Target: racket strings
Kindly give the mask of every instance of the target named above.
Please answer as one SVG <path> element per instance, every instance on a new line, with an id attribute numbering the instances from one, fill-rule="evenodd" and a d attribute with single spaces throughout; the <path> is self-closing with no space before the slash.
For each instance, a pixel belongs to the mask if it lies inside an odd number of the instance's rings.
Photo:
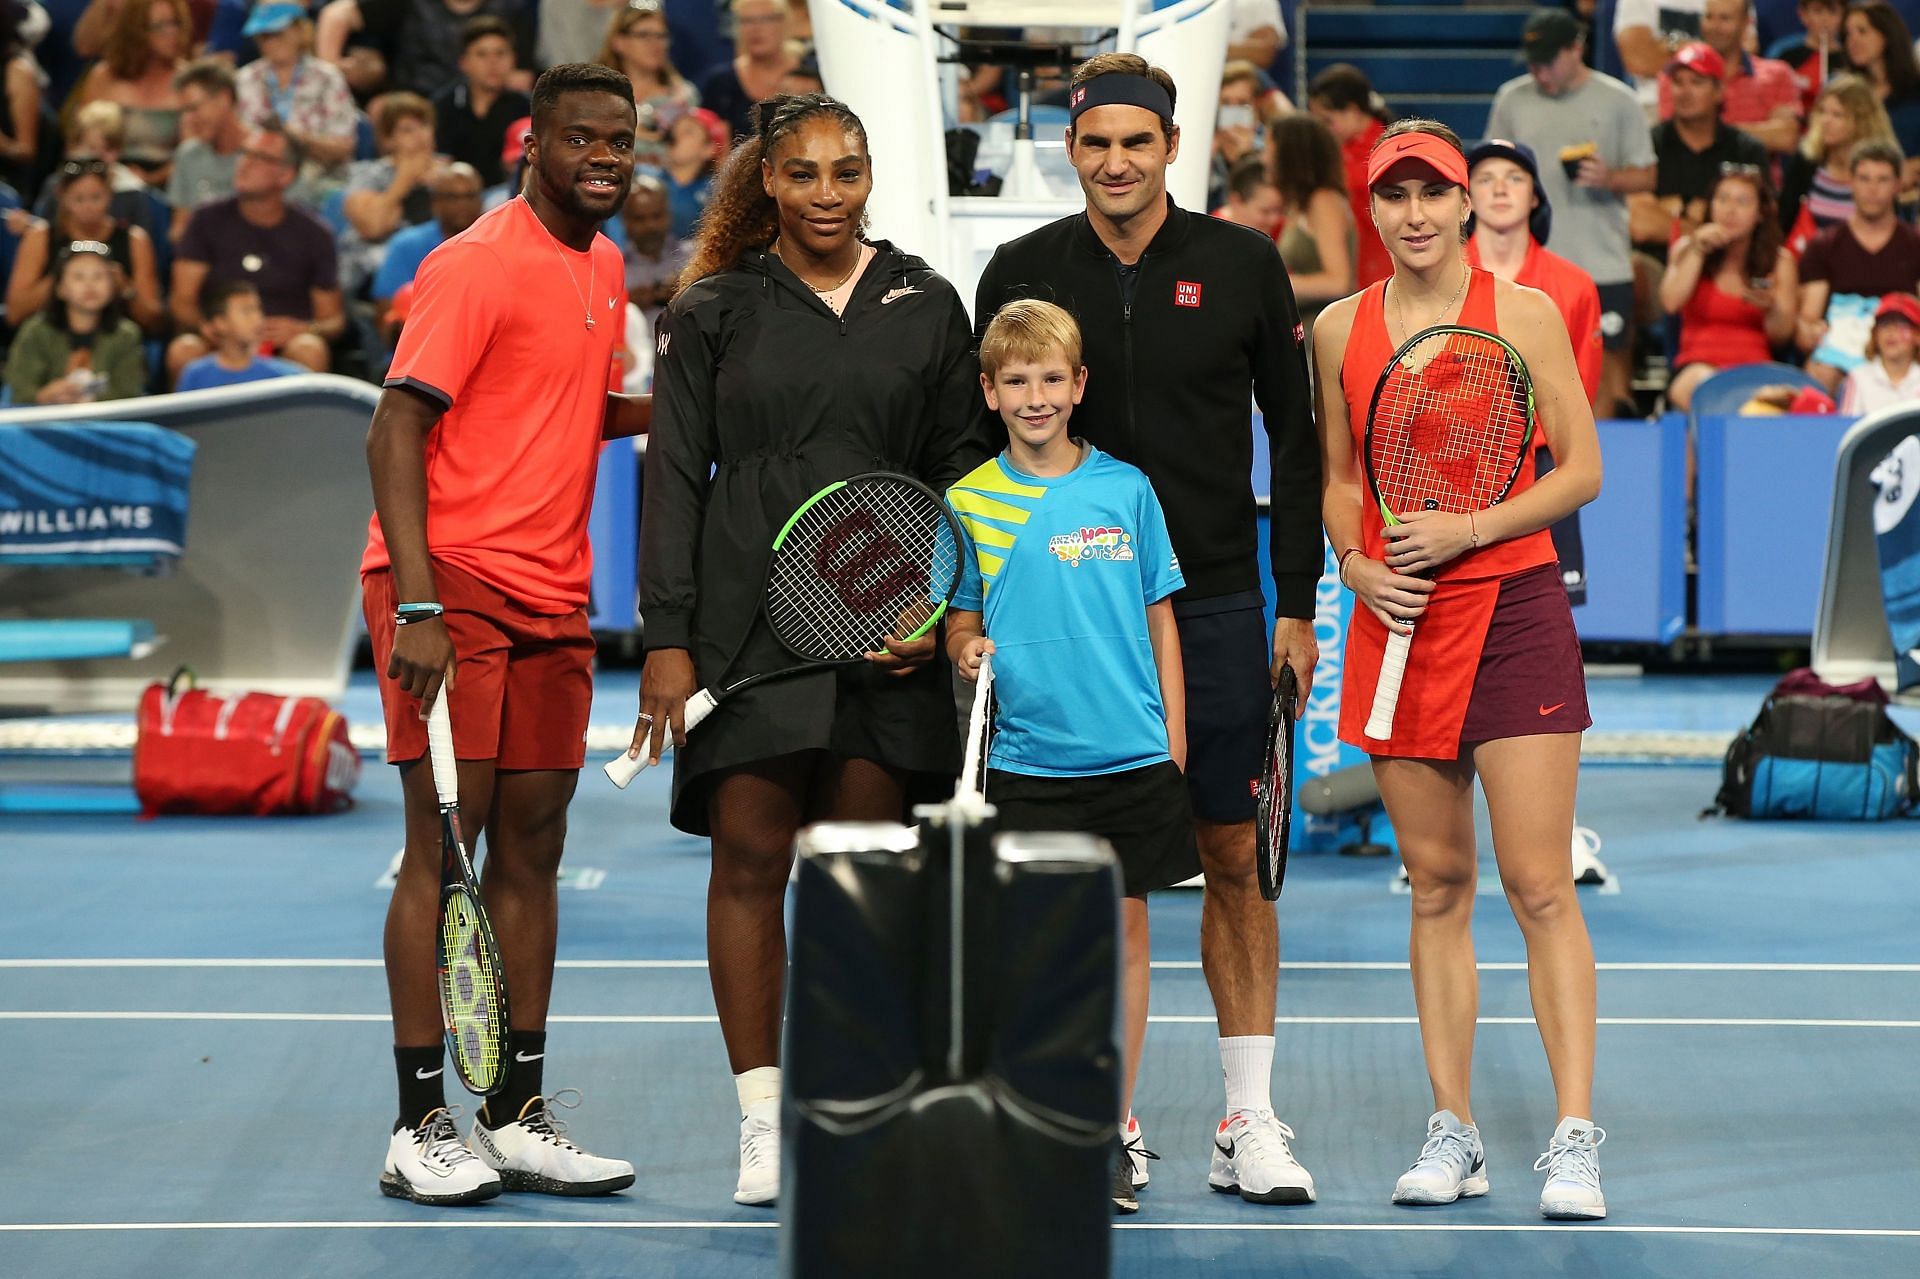
<path id="1" fill-rule="evenodd" d="M 441 916 L 441 995 L 452 1046 L 465 1077 L 485 1087 L 498 1079 L 505 1065 L 501 1049 L 505 1036 L 503 1001 L 498 972 L 487 947 L 478 912 L 463 891 L 448 897 Z"/>
<path id="2" fill-rule="evenodd" d="M 1446 334 L 1415 345 L 1389 371 L 1370 422 L 1369 453 L 1377 491 L 1393 510 L 1412 510 L 1433 502 L 1434 508 L 1456 512 L 1487 508 L 1502 497 L 1529 433 L 1528 392 L 1523 375 L 1500 344 L 1464 334 Z"/>
<path id="3" fill-rule="evenodd" d="M 939 580 L 940 565 L 957 565 L 957 555 L 936 498 L 914 486 L 878 480 L 850 484 L 825 495 L 800 514 L 775 550 L 767 585 L 767 618 L 778 639 L 798 655 L 825 660 L 850 660 L 881 649 L 885 636 L 907 637 L 924 628 L 951 593 L 952 582 Z"/>

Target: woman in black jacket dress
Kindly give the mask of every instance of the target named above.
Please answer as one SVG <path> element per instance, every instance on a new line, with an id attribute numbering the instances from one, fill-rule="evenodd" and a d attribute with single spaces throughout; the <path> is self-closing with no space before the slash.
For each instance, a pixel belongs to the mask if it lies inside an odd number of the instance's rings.
<path id="1" fill-rule="evenodd" d="M 860 234 L 872 179 L 864 128 L 848 107 L 818 94 L 762 102 L 754 134 L 737 146 L 718 179 L 683 286 L 663 316 L 656 344 L 655 412 L 646 464 L 638 591 L 648 650 L 635 743 L 657 758 L 670 732 L 677 747 L 671 820 L 678 829 L 712 837 L 707 946 L 713 991 L 742 1107 L 740 1203 L 771 1203 L 777 1191 L 779 1022 L 786 951 L 782 910 L 795 833 L 814 819 L 899 820 L 910 775 L 954 771 L 959 755 L 948 669 L 928 638 L 872 656 L 868 665 L 769 682 L 728 699 L 688 738 L 680 730 L 686 697 L 720 678 L 756 617 L 772 538 L 803 499 L 831 482 L 876 469 L 913 474 L 940 493 L 988 455 L 968 319 L 954 288 L 919 259 Z M 759 627 L 731 669 L 737 674 L 783 668 L 793 660 Z"/>

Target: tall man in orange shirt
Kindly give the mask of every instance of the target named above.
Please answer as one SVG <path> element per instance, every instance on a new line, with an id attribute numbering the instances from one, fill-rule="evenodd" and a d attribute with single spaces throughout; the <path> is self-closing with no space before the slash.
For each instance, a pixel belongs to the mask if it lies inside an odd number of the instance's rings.
<path id="1" fill-rule="evenodd" d="M 407 842 L 384 933 L 400 1103 L 380 1184 L 384 1193 L 426 1204 L 470 1204 L 513 1189 L 572 1195 L 610 1193 L 633 1183 L 632 1164 L 590 1155 L 568 1140 L 549 1112 L 542 1072 L 557 930 L 556 874 L 588 724 L 593 646 L 585 611 L 591 566 L 587 524 L 601 442 L 646 431 L 652 401 L 609 394 L 609 371 L 625 325 L 624 269 L 619 251 L 597 229 L 623 206 L 632 179 L 635 109 L 627 77 L 593 64 L 564 64 L 547 70 L 535 87 L 525 194 L 488 213 L 428 255 L 367 441 L 376 508 L 362 565 L 365 611 L 381 679 L 390 760 L 402 769 Z M 433 958 L 440 851 L 436 800 L 421 713 L 440 694 L 449 697 L 465 829 L 485 833 L 484 896 L 499 938 L 511 998 L 513 1065 L 504 1089 L 481 1106 L 467 1146 L 444 1099 L 442 1034 Z"/>
<path id="2" fill-rule="evenodd" d="M 1551 207 L 1539 181 L 1537 160 L 1530 146 L 1503 139 L 1489 139 L 1468 152 L 1471 213 L 1466 257 L 1469 263 L 1508 281 L 1545 292 L 1565 320 L 1580 378 L 1590 404 L 1597 403 L 1603 361 L 1602 312 L 1597 286 L 1585 270 L 1545 248 L 1551 228 Z M 1552 535 L 1571 605 L 1586 602 L 1586 579 L 1577 510 L 1554 525 Z M 1552 455 L 1543 447 L 1537 453 L 1537 475 L 1552 470 Z"/>

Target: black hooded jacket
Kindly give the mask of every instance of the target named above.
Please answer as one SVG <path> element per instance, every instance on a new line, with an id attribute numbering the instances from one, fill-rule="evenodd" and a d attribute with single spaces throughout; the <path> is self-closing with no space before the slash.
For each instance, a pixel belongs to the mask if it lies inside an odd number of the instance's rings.
<path id="1" fill-rule="evenodd" d="M 1162 505 L 1188 587 L 1175 597 L 1176 611 L 1212 611 L 1207 604 L 1259 592 L 1256 510 L 1250 480 L 1253 442 L 1249 387 L 1264 416 L 1272 475 L 1271 554 L 1278 616 L 1310 618 L 1323 562 L 1319 445 L 1313 422 L 1304 337 L 1289 279 L 1272 241 L 1252 230 L 1178 208 L 1169 198 L 1167 220 L 1141 256 L 1130 303 L 1124 299 L 1116 260 L 1081 212 L 999 246 L 979 282 L 975 315 L 978 335 L 1002 304 L 1023 296 L 1056 302 L 1074 315 L 1082 329 L 1089 377 L 1084 399 L 1072 416 L 1071 432 L 1146 472 Z"/>
<path id="2" fill-rule="evenodd" d="M 834 481 L 876 469 L 912 474 L 940 493 L 989 455 L 969 323 L 955 289 L 924 262 L 882 241 L 841 317 L 834 314 L 778 257 L 751 250 L 736 267 L 690 284 L 668 307 L 657 330 L 654 415 L 646 460 L 637 596 L 648 648 L 688 648 L 702 684 L 790 666 L 793 661 L 756 621 L 773 537 L 803 500 Z M 702 772 L 803 750 L 857 748 L 901 769 L 949 771 L 958 757 L 947 665 L 940 659 L 907 679 L 866 670 L 828 671 L 757 686 L 726 702 L 691 738 L 676 763 L 675 824 L 700 833 L 706 815 L 681 799 L 685 783 Z M 729 660 L 751 627 L 755 636 L 729 670 Z"/>

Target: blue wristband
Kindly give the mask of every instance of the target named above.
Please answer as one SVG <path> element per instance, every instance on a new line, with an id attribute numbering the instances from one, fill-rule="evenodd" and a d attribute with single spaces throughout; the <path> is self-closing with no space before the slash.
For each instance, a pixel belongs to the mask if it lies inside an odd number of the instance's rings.
<path id="1" fill-rule="evenodd" d="M 403 625 L 407 623 L 444 615 L 445 610 L 443 605 L 437 602 L 414 602 L 397 604 L 395 608 L 394 616 L 396 623 Z"/>

